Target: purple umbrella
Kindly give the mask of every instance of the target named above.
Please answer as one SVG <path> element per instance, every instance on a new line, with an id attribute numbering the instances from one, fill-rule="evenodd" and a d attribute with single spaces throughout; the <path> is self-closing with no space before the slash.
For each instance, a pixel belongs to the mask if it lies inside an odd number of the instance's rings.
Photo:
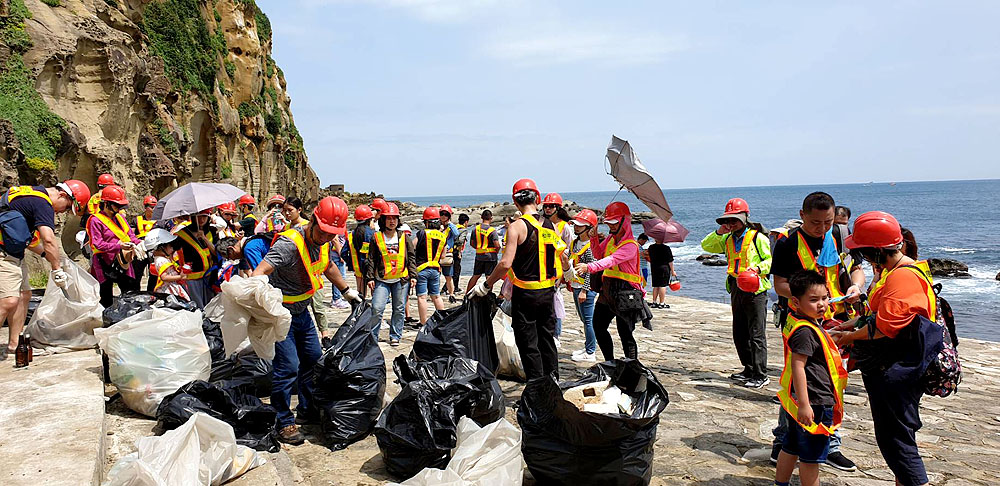
<path id="1" fill-rule="evenodd" d="M 672 217 L 669 221 L 665 222 L 661 219 L 654 219 L 641 222 L 644 230 L 644 231 L 650 238 L 658 242 L 669 243 L 679 243 L 684 241 L 689 231 Z"/>

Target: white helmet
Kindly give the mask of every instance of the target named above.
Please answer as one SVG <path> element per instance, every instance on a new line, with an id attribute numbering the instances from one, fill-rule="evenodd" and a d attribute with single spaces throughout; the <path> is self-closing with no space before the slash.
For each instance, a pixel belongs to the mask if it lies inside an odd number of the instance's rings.
<path id="1" fill-rule="evenodd" d="M 169 231 L 161 228 L 154 228 L 149 231 L 144 240 L 144 246 L 151 251 L 157 248 L 158 246 L 175 240 L 177 236 Z"/>

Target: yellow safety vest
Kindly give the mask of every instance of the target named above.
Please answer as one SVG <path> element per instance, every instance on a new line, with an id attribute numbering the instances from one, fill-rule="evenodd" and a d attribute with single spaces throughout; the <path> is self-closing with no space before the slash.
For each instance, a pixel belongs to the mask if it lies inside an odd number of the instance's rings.
<path id="1" fill-rule="evenodd" d="M 483 230 L 483 224 L 476 225 L 475 236 L 475 246 L 476 254 L 484 254 L 497 253 L 500 248 L 490 247 L 489 244 L 489 237 L 495 232 L 496 228 L 488 225 L 486 230 Z"/>
<path id="2" fill-rule="evenodd" d="M 445 237 L 443 233 L 437 230 L 424 230 L 427 261 L 417 267 L 418 272 L 428 268 L 435 268 L 440 269 L 440 260 L 444 252 Z M 437 251 L 434 250 L 434 242 L 437 241 Z"/>
<path id="3" fill-rule="evenodd" d="M 924 283 L 924 290 L 928 299 L 928 310 L 932 320 L 936 319 L 937 313 L 937 297 L 934 292 L 932 279 L 927 261 L 915 261 L 913 264 L 900 266 L 889 271 L 883 271 L 881 276 L 878 281 L 874 284 L 870 292 L 870 300 L 875 298 L 876 294 L 880 292 L 884 286 L 889 276 L 894 272 L 902 269 L 906 269 L 918 275 Z"/>
<path id="4" fill-rule="evenodd" d="M 92 215 L 96 215 L 100 210 L 100 204 L 102 201 L 101 191 L 100 190 L 92 196 L 88 202 L 87 206 L 88 212 Z"/>
<path id="5" fill-rule="evenodd" d="M 144 238 L 153 227 L 155 224 L 156 220 L 146 220 L 142 215 L 136 216 L 136 224 L 137 236 L 140 238 Z"/>
<path id="6" fill-rule="evenodd" d="M 295 245 L 297 249 L 304 269 L 310 278 L 311 286 L 310 290 L 304 293 L 295 295 L 283 295 L 283 303 L 289 304 L 302 301 L 311 298 L 316 291 L 323 287 L 322 276 L 328 267 L 330 262 L 329 255 L 329 243 L 324 243 L 320 248 L 318 261 L 313 262 L 309 254 L 305 239 L 301 233 L 294 229 L 279 233 L 279 236 L 283 236 L 289 238 Z"/>
<path id="7" fill-rule="evenodd" d="M 7 192 L 7 198 L 8 202 L 22 196 L 36 196 L 42 198 L 51 205 L 52 201 L 46 192 L 41 192 L 36 190 L 31 186 L 25 185 L 12 187 Z M 41 243 L 40 236 L 37 230 L 34 230 L 32 234 L 32 238 L 27 246 L 29 248 L 37 247 Z M 3 240 L 2 233 L 0 233 L 0 245 L 3 245 Z"/>
<path id="8" fill-rule="evenodd" d="M 811 321 L 800 319 L 790 313 L 782 330 L 784 346 L 785 365 L 780 378 L 780 389 L 777 394 L 783 408 L 797 421 L 798 403 L 791 395 L 792 385 L 791 353 L 788 346 L 788 341 L 794 332 L 801 327 L 805 326 L 815 332 L 822 346 L 828 369 L 835 392 L 835 401 L 832 426 L 828 427 L 822 424 L 813 423 L 809 424 L 798 423 L 810 434 L 819 435 L 832 435 L 836 429 L 841 426 L 843 415 L 843 396 L 848 380 L 848 373 L 843 363 L 838 347 L 828 333 Z"/>
<path id="9" fill-rule="evenodd" d="M 739 274 L 747 270 L 749 266 L 749 252 L 751 247 L 756 244 L 755 240 L 757 235 L 757 231 L 751 229 L 747 229 L 744 235 L 739 252 L 735 248 L 734 238 L 731 236 L 726 239 L 725 253 L 728 261 L 727 274 L 737 278 Z"/>
<path id="10" fill-rule="evenodd" d="M 181 270 L 178 264 L 174 261 L 168 261 L 168 263 L 155 268 L 157 277 L 163 275 L 164 271 L 171 267 L 175 267 L 180 274 Z M 154 292 L 160 289 L 166 282 L 159 277 L 156 284 L 154 288 Z"/>
<path id="11" fill-rule="evenodd" d="M 103 224 L 114 233 L 117 238 L 122 242 L 131 242 L 131 238 L 128 233 L 128 229 L 129 227 L 124 217 L 119 213 L 115 213 L 115 221 L 113 221 L 102 213 L 97 213 L 92 215 L 95 218 Z M 91 238 L 91 246 L 93 254 L 105 253 L 93 245 L 93 238 Z"/>
<path id="12" fill-rule="evenodd" d="M 189 274 L 188 278 L 192 280 L 197 280 L 202 278 L 211 267 L 210 259 L 211 255 L 210 250 L 201 246 L 187 231 L 181 230 L 175 233 L 179 238 L 183 240 L 195 249 L 201 260 L 203 270 L 199 272 L 193 272 Z M 187 260 L 190 256 L 185 255 L 183 259 Z"/>
<path id="13" fill-rule="evenodd" d="M 643 281 L 641 275 L 637 273 L 636 274 L 630 273 L 620 269 L 617 264 L 603 271 L 603 276 L 607 278 L 614 278 L 635 284 L 642 285 Z M 638 244 L 634 239 L 628 239 L 617 243 L 612 236 L 606 247 L 605 256 L 611 256 L 617 249 L 622 247 L 627 244 L 632 244 L 636 245 L 637 250 L 635 262 L 636 270 L 638 272 L 640 268 L 639 252 L 641 249 Z"/>
<path id="14" fill-rule="evenodd" d="M 588 241 L 582 246 L 580 250 L 576 252 L 571 254 L 570 259 L 571 265 L 575 265 L 580 262 L 580 259 L 585 252 L 590 249 L 591 243 Z M 573 281 L 581 285 L 585 283 L 585 279 L 582 275 L 578 275 Z"/>
<path id="15" fill-rule="evenodd" d="M 815 271 L 824 277 L 831 299 L 839 298 L 844 296 L 844 292 L 840 290 L 839 276 L 840 264 L 830 267 L 819 267 L 812 250 L 807 243 L 802 235 L 801 231 L 797 232 L 798 243 L 797 254 L 803 268 L 808 271 Z M 832 319 L 836 314 L 846 313 L 849 319 L 858 316 L 853 306 L 844 301 L 835 303 L 831 303 L 827 308 L 825 315 L 825 319 Z"/>
<path id="16" fill-rule="evenodd" d="M 388 280 L 408 277 L 408 271 L 406 263 L 406 243 L 405 236 L 402 232 L 398 232 L 397 236 L 399 240 L 399 250 L 395 253 L 390 253 L 387 247 L 383 233 L 380 231 L 375 233 L 375 240 L 377 247 L 380 251 L 384 267 L 384 272 L 383 279 Z"/>
<path id="17" fill-rule="evenodd" d="M 539 273 L 539 281 L 528 281 L 519 279 L 511 268 L 507 274 L 514 286 L 524 289 L 533 290 L 549 288 L 553 287 L 562 276 L 563 270 L 560 255 L 565 249 L 565 243 L 560 236 L 553 229 L 545 228 L 532 214 L 525 214 L 519 218 L 537 229 Z M 554 263 L 553 261 L 551 276 L 549 270 L 550 266 L 547 261 L 547 250 L 550 246 L 553 250 Z"/>
<path id="18" fill-rule="evenodd" d="M 360 249 L 355 248 L 353 240 L 353 234 L 347 238 L 352 264 L 353 271 L 358 275 L 362 272 L 358 258 L 358 254 L 365 255 L 369 253 L 370 246 L 369 242 L 363 242 Z"/>

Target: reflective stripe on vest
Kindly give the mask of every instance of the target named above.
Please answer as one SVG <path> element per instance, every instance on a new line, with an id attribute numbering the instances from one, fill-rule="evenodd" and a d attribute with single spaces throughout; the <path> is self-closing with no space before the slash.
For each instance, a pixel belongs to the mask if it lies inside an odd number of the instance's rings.
<path id="1" fill-rule="evenodd" d="M 156 221 L 154 220 L 146 220 L 142 215 L 136 216 L 136 223 L 137 237 L 144 238 L 153 227 Z"/>
<path id="2" fill-rule="evenodd" d="M 880 292 L 884 286 L 889 276 L 894 272 L 905 268 L 914 273 L 924 282 L 924 289 L 928 299 L 928 304 L 927 308 L 930 315 L 928 319 L 934 321 L 937 315 L 937 298 L 933 288 L 933 282 L 927 261 L 917 261 L 909 265 L 902 265 L 887 272 L 883 271 L 881 277 L 873 286 L 870 293 L 870 300 L 875 299 L 876 294 Z"/>
<path id="3" fill-rule="evenodd" d="M 176 235 L 195 249 L 201 260 L 203 268 L 203 270 L 199 272 L 193 272 L 188 275 L 189 280 L 197 280 L 202 278 L 211 267 L 210 258 L 211 254 L 209 248 L 204 248 L 186 231 L 182 230 L 176 232 Z"/>
<path id="4" fill-rule="evenodd" d="M 817 265 L 817 262 L 812 250 L 806 242 L 800 230 L 797 234 L 798 242 L 797 254 L 800 262 L 803 268 L 808 271 L 815 271 L 824 277 L 831 299 L 842 298 L 844 295 L 840 288 L 839 278 L 840 264 L 832 267 L 821 267 Z M 828 304 L 824 319 L 831 319 L 838 314 L 846 313 L 849 319 L 858 316 L 853 306 L 844 301 Z"/>
<path id="5" fill-rule="evenodd" d="M 406 264 L 405 237 L 401 234 L 397 234 L 399 241 L 399 246 L 402 251 L 398 251 L 395 253 L 389 253 L 383 233 L 381 231 L 375 233 L 375 239 L 376 245 L 380 252 L 384 267 L 384 272 L 383 279 L 387 280 L 408 277 L 408 272 Z"/>
<path id="6" fill-rule="evenodd" d="M 520 216 L 522 220 L 531 225 L 537 230 L 539 273 L 539 281 L 527 281 L 517 278 L 512 269 L 508 271 L 507 275 L 516 287 L 532 290 L 549 288 L 553 287 L 558 279 L 562 277 L 563 270 L 560 255 L 565 249 L 565 244 L 560 236 L 554 230 L 546 228 L 535 218 L 529 214 Z M 553 275 L 549 277 L 549 268 L 546 249 L 551 246 L 554 250 Z"/>
<path id="7" fill-rule="evenodd" d="M 87 206 L 88 212 L 92 215 L 97 215 L 100 211 L 100 204 L 102 200 L 101 192 L 99 191 L 93 195 L 88 202 Z"/>
<path id="8" fill-rule="evenodd" d="M 843 364 L 838 347 L 829 334 L 810 321 L 798 319 L 790 313 L 782 330 L 784 346 L 785 364 L 779 381 L 780 389 L 777 394 L 783 408 L 797 421 L 798 403 L 791 395 L 792 379 L 791 359 L 793 353 L 789 350 L 788 341 L 795 331 L 801 327 L 807 327 L 815 332 L 823 350 L 827 367 L 834 390 L 835 402 L 831 427 L 816 423 L 806 424 L 799 423 L 809 434 L 820 435 L 832 435 L 836 429 L 840 427 L 843 416 L 843 395 L 848 379 L 848 374 Z"/>
<path id="9" fill-rule="evenodd" d="M 739 274 L 747 270 L 749 266 L 749 251 L 751 246 L 755 244 L 755 240 L 757 235 L 756 231 L 748 228 L 745 233 L 739 251 L 735 249 L 734 237 L 731 235 L 726 241 L 725 252 L 728 262 L 727 274 L 737 278 Z"/>
<path id="10" fill-rule="evenodd" d="M 475 246 L 476 254 L 484 254 L 497 253 L 500 248 L 490 247 L 489 244 L 489 238 L 497 229 L 489 225 L 487 230 L 483 230 L 482 224 L 476 225 L 475 236 Z"/>
<path id="11" fill-rule="evenodd" d="M 356 250 L 353 240 L 354 238 L 353 233 L 347 240 L 350 252 L 352 266 L 354 273 L 360 273 L 363 271 L 360 267 L 359 258 L 358 254 L 364 255 L 368 255 L 370 246 L 368 241 L 363 242 L 360 250 Z"/>
<path id="12" fill-rule="evenodd" d="M 620 269 L 618 265 L 614 265 L 603 271 L 603 276 L 622 280 L 633 284 L 642 285 L 643 281 L 641 275 L 637 273 L 634 274 Z M 606 247 L 605 255 L 612 255 L 617 249 L 622 247 L 627 244 L 632 244 L 636 245 L 637 251 L 635 260 L 636 270 L 638 272 L 640 267 L 639 260 L 639 251 L 641 250 L 637 242 L 633 239 L 627 239 L 618 244 L 612 236 Z"/>
<path id="13" fill-rule="evenodd" d="M 181 274 L 181 269 L 177 263 L 173 261 L 168 261 L 168 263 L 155 268 L 157 277 L 163 275 L 165 271 L 171 267 L 176 268 L 177 272 Z M 167 283 L 162 278 L 158 278 L 157 282 L 154 288 L 154 292 L 160 289 L 163 285 Z M 179 283 L 183 284 L 185 282 L 182 280 L 173 283 Z"/>
<path id="14" fill-rule="evenodd" d="M 42 198 L 51 205 L 52 203 L 50 198 L 47 193 L 38 191 L 31 186 L 16 186 L 8 189 L 5 200 L 9 203 L 12 200 L 22 196 L 34 196 Z M 39 231 L 34 230 L 32 234 L 32 238 L 26 248 L 35 248 L 41 243 Z M 3 244 L 2 234 L 0 234 L 0 245 Z"/>
<path id="15" fill-rule="evenodd" d="M 425 230 L 425 244 L 427 261 L 416 268 L 418 272 L 428 268 L 435 268 L 440 269 L 440 260 L 444 252 L 445 239 L 444 234 L 437 230 Z M 438 241 L 437 251 L 433 251 L 433 242 Z"/>
<path id="16" fill-rule="evenodd" d="M 124 217 L 119 213 L 115 214 L 115 222 L 102 213 L 93 214 L 94 217 L 112 231 L 115 235 L 122 243 L 131 242 L 131 238 L 128 233 L 128 229 L 129 227 Z M 93 238 L 91 238 L 91 246 L 94 254 L 105 253 L 93 245 Z"/>
<path id="17" fill-rule="evenodd" d="M 570 263 L 574 266 L 579 263 L 581 258 L 589 248 L 590 250 L 591 243 L 587 241 L 580 250 L 576 252 L 571 254 L 570 259 Z M 573 281 L 581 285 L 585 283 L 585 278 L 579 274 Z"/>
<path id="18" fill-rule="evenodd" d="M 280 232 L 279 236 L 283 236 L 289 239 L 294 243 L 299 254 L 304 271 L 308 274 L 311 284 L 311 289 L 304 293 L 295 295 L 283 295 L 283 303 L 289 304 L 302 301 L 311 298 L 316 291 L 323 287 L 323 285 L 321 277 L 329 265 L 329 243 L 325 243 L 320 247 L 319 258 L 316 262 L 312 262 L 303 234 L 297 231 L 293 229 Z"/>

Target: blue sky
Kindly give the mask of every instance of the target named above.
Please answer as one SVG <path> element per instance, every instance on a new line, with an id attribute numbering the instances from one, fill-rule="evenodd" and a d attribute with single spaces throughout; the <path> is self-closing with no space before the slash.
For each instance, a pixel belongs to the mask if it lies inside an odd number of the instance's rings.
<path id="1" fill-rule="evenodd" d="M 617 186 L 604 172 L 603 157 L 612 133 L 627 139 L 663 188 L 985 178 L 1000 176 L 1000 3 L 987 1 L 945 2 L 649 2 L 442 0 L 258 0 L 274 25 L 274 57 L 286 75 L 294 115 L 311 163 L 324 185 L 342 182 L 351 191 L 374 191 L 396 196 L 505 193 L 519 177 L 535 177 L 543 191 L 615 190 Z"/>

